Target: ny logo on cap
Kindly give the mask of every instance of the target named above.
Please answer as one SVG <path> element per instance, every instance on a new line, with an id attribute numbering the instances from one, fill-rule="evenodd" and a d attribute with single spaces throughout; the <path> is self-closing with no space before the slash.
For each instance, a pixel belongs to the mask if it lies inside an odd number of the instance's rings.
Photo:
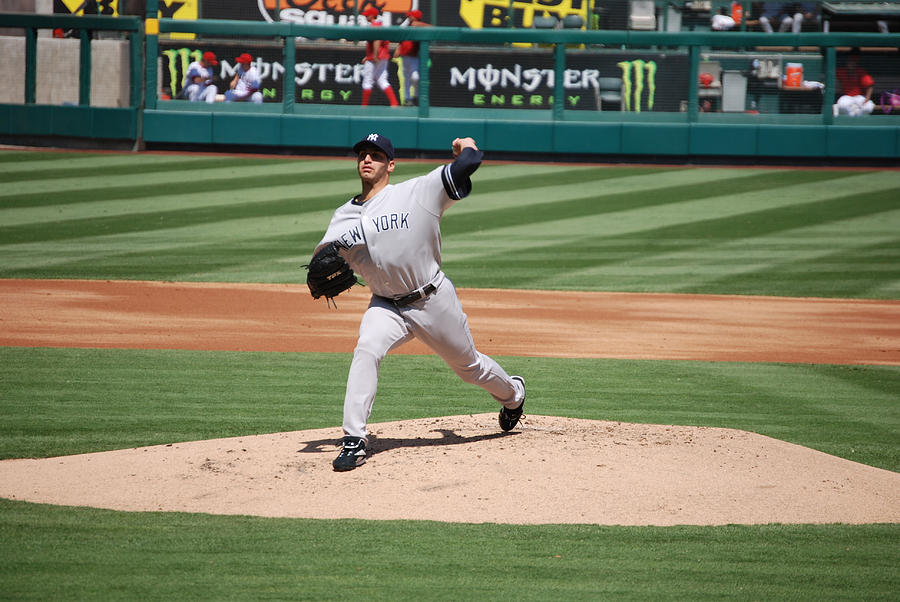
<path id="1" fill-rule="evenodd" d="M 379 135 L 376 133 L 372 133 L 367 136 L 367 141 L 373 142 L 377 142 Z"/>

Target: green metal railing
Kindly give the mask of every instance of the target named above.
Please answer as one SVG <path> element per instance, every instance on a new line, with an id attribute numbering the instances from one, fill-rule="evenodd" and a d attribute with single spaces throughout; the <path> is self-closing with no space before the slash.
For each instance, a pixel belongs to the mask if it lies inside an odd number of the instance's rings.
<path id="1" fill-rule="evenodd" d="M 594 30 L 474 29 L 442 27 L 421 28 L 333 26 L 215 20 L 188 21 L 164 19 L 157 22 L 159 33 L 192 33 L 204 36 L 233 36 L 281 39 L 283 46 L 283 61 L 287 72 L 292 73 L 295 62 L 295 43 L 298 38 L 333 40 L 366 40 L 383 39 L 395 42 L 410 40 L 420 42 L 420 65 L 419 118 L 428 118 L 430 109 L 429 86 L 429 53 L 432 42 L 444 42 L 503 46 L 515 43 L 527 43 L 553 46 L 555 89 L 563 89 L 567 46 L 592 45 L 617 46 L 633 48 L 688 48 L 690 63 L 689 82 L 697 82 L 701 51 L 709 47 L 742 49 L 760 46 L 819 47 L 823 49 L 825 81 L 824 97 L 831 98 L 835 91 L 836 47 L 854 46 L 877 47 L 900 47 L 900 34 L 854 33 L 767 33 L 734 31 L 728 32 L 662 32 Z M 697 122 L 699 112 L 697 86 L 688 85 L 688 121 Z M 294 105 L 294 85 L 291 78 L 285 78 L 282 100 L 284 113 L 292 113 Z M 552 119 L 563 119 L 565 96 L 557 93 L 552 108 Z M 155 61 L 147 61 L 147 90 L 155 89 L 157 74 Z M 147 56 L 155 56 L 158 52 L 157 35 L 147 35 Z M 833 116 L 830 103 L 822 103 L 823 124 L 832 124 Z M 148 95 L 146 106 L 151 109 L 157 106 L 156 95 Z"/>

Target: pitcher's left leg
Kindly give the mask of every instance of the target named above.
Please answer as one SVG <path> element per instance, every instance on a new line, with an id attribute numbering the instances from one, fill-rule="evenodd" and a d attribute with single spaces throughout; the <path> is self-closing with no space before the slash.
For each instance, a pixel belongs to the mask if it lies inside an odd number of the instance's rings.
<path id="1" fill-rule="evenodd" d="M 452 282 L 445 278 L 436 292 L 424 300 L 403 311 L 404 317 L 415 335 L 432 349 L 466 382 L 481 387 L 506 408 L 518 408 L 524 399 L 525 391 L 521 382 L 513 379 L 494 359 L 476 350 L 466 316 L 463 311 Z"/>

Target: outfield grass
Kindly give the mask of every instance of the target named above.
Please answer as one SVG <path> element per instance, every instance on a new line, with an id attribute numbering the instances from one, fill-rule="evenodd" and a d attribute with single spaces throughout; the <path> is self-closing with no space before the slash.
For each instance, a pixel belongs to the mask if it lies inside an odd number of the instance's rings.
<path id="1" fill-rule="evenodd" d="M 626 291 L 682 292 L 897 299 L 900 292 L 900 172 L 703 168 L 656 168 L 487 164 L 474 175 L 475 194 L 449 210 L 443 223 L 445 268 L 458 286 Z M 298 282 L 300 268 L 321 236 L 335 207 L 358 191 L 353 160 L 302 161 L 279 158 L 252 158 L 4 153 L 0 155 L 0 277 L 152 279 L 206 281 Z M 394 181 L 423 173 L 436 164 L 399 162 Z"/>
<path id="2" fill-rule="evenodd" d="M 8 557 L 0 566 L 4 597 L 15 599 L 156 600 L 335 600 L 339 599 L 416 600 L 660 600 L 735 599 L 896 600 L 897 538 L 900 534 L 898 525 L 828 526 L 610 527 L 583 525 L 526 526 L 450 524 L 410 521 L 335 521 L 225 517 L 180 513 L 128 513 L 79 508 L 65 508 L 0 501 L 0 532 Z"/>
<path id="3" fill-rule="evenodd" d="M 643 527 L 454 525 L 417 522 L 322 521 L 100 511 L 0 501 L 0 599 L 335 599 L 344 596 L 407 599 L 897 599 L 898 525 Z M 450 209 L 443 223 L 445 269 L 459 286 L 742 294 L 900 299 L 900 172 L 574 166 L 485 164 L 475 175 L 475 195 Z M 296 282 L 335 206 L 358 190 L 352 161 L 167 155 L 0 152 L 0 277 Z M 348 355 L 239 353 L 0 348 L 0 458 L 47 456 L 169 442 L 339 425 Z M 900 369 L 892 367 L 512 358 L 500 358 L 512 371 L 527 374 L 532 412 L 570 417 L 746 429 L 894 471 L 900 470 Z M 388 356 L 373 421 L 493 411 L 480 389 L 465 385 L 432 356 Z M 421 174 L 435 164 L 400 162 L 394 181 Z"/>

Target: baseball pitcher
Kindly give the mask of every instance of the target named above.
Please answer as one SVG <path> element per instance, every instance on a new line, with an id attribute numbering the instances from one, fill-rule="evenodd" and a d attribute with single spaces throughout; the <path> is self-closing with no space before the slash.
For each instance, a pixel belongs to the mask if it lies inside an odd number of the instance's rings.
<path id="1" fill-rule="evenodd" d="M 395 185 L 388 182 L 395 166 L 393 145 L 389 139 L 374 132 L 354 145 L 362 191 L 336 210 L 309 266 L 308 283 L 312 296 L 331 298 L 355 284 L 355 272 L 360 274 L 373 293 L 362 319 L 348 378 L 343 411 L 343 448 L 332 464 L 336 471 L 352 470 L 367 461 L 367 424 L 376 394 L 380 362 L 389 351 L 416 337 L 428 345 L 466 382 L 480 386 L 500 404 L 499 425 L 505 432 L 515 427 L 522 414 L 525 398 L 524 378 L 508 375 L 495 360 L 477 351 L 454 286 L 441 270 L 441 217 L 448 208 L 471 192 L 471 176 L 481 164 L 483 154 L 472 138 L 456 138 L 452 143 L 454 162 L 438 167 L 429 173 Z"/>

